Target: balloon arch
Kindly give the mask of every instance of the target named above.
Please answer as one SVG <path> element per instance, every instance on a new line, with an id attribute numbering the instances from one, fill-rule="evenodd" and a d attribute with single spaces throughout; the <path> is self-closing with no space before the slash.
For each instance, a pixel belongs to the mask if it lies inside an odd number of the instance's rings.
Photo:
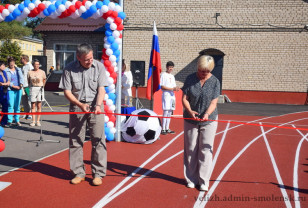
<path id="1" fill-rule="evenodd" d="M 116 101 L 115 86 L 117 78 L 117 73 L 118 69 L 117 64 L 120 58 L 121 51 L 120 50 L 122 42 L 122 36 L 121 31 L 124 29 L 123 22 L 126 16 L 122 8 L 119 4 L 107 0 L 101 1 L 90 1 L 86 0 L 80 1 L 75 0 L 71 1 L 63 0 L 49 1 L 31 0 L 26 0 L 21 3 L 15 5 L 7 4 L 4 6 L 0 5 L 0 21 L 10 22 L 15 20 L 18 21 L 22 21 L 27 17 L 41 17 L 39 18 L 49 17 L 54 19 L 59 18 L 64 18 L 69 17 L 75 19 L 80 17 L 84 19 L 93 18 L 93 19 L 104 18 L 107 22 L 105 25 L 105 33 L 103 54 L 101 62 L 105 65 L 108 79 L 108 87 L 105 87 L 106 93 L 104 100 L 104 106 L 106 114 L 105 117 L 105 134 L 107 140 L 114 140 L 114 135 L 116 132 L 115 123 L 116 117 L 112 114 L 116 111 L 115 103 Z"/>

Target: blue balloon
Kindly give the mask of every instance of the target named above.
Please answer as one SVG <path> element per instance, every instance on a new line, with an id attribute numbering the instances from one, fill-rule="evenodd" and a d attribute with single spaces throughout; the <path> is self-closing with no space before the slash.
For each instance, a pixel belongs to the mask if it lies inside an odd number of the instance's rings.
<path id="1" fill-rule="evenodd" d="M 84 19 L 88 19 L 86 18 L 90 17 L 89 10 L 87 11 L 80 16 L 81 17 Z"/>
<path id="2" fill-rule="evenodd" d="M 56 11 L 56 6 L 52 4 L 47 8 L 49 13 L 50 14 Z"/>
<path id="3" fill-rule="evenodd" d="M 65 5 L 65 3 L 68 1 L 66 0 L 62 0 L 62 4 Z"/>
<path id="4" fill-rule="evenodd" d="M 58 8 L 62 3 L 62 2 L 63 1 L 59 0 L 57 2 L 56 0 L 55 6 L 57 10 Z"/>
<path id="5" fill-rule="evenodd" d="M 0 138 L 2 138 L 5 132 L 3 127 L 0 126 Z"/>
<path id="6" fill-rule="evenodd" d="M 111 49 L 114 51 L 116 51 L 119 47 L 117 43 L 115 42 L 111 44 Z"/>
<path id="7" fill-rule="evenodd" d="M 110 129 L 107 127 L 107 123 L 104 129 L 105 129 L 105 134 L 106 136 L 110 133 Z"/>
<path id="8" fill-rule="evenodd" d="M 115 93 L 109 93 L 108 95 L 109 99 L 114 100 L 116 99 L 116 97 Z"/>
<path id="9" fill-rule="evenodd" d="M 108 23 L 105 24 L 105 29 L 108 30 L 112 30 L 110 28 L 110 24 Z"/>
<path id="10" fill-rule="evenodd" d="M 13 17 L 16 18 L 21 15 L 21 13 L 19 9 L 14 9 L 14 11 L 12 13 Z"/>
<path id="11" fill-rule="evenodd" d="M 91 5 L 93 6 L 90 6 L 89 10 L 88 10 L 91 15 L 90 16 L 94 14 L 95 12 L 96 14 L 97 8 L 95 5 Z"/>
<path id="12" fill-rule="evenodd" d="M 117 56 L 116 57 L 120 55 L 120 50 L 117 50 L 113 52 L 113 55 Z"/>
<path id="13" fill-rule="evenodd" d="M 18 7 L 18 8 L 22 13 L 25 7 L 24 4 L 20 4 Z"/>
<path id="14" fill-rule="evenodd" d="M 49 13 L 47 8 L 43 10 L 43 13 L 46 17 L 50 15 L 50 13 Z"/>
<path id="15" fill-rule="evenodd" d="M 104 0 L 103 3 L 103 5 L 107 5 L 108 6 L 110 2 L 109 0 Z"/>
<path id="16" fill-rule="evenodd" d="M 32 3 L 35 4 L 36 0 L 32 0 Z"/>
<path id="17" fill-rule="evenodd" d="M 3 20 L 6 22 L 12 22 L 10 21 L 14 20 L 14 18 L 12 14 L 10 14 Z"/>
<path id="18" fill-rule="evenodd" d="M 104 4 L 100 1 L 99 0 L 96 4 L 96 6 L 98 9 L 102 9 L 101 8 L 103 5 Z"/>
<path id="19" fill-rule="evenodd" d="M 109 133 L 106 138 L 107 138 L 108 141 L 113 141 L 114 139 L 114 133 L 113 135 L 110 131 Z"/>
<path id="20" fill-rule="evenodd" d="M 112 36 L 113 32 L 110 30 L 106 30 L 105 33 L 106 36 Z"/>
<path id="21" fill-rule="evenodd" d="M 123 21 L 125 19 L 126 15 L 124 12 L 119 12 L 118 14 L 118 18 L 119 16 Z"/>
<path id="22" fill-rule="evenodd" d="M 108 87 L 105 87 L 105 90 L 108 95 L 109 91 Z"/>
<path id="23" fill-rule="evenodd" d="M 24 2 L 24 6 L 27 7 L 28 7 L 28 5 L 32 2 L 29 0 L 25 0 Z"/>
<path id="24" fill-rule="evenodd" d="M 107 40 L 111 45 L 115 40 L 113 36 L 108 36 Z"/>

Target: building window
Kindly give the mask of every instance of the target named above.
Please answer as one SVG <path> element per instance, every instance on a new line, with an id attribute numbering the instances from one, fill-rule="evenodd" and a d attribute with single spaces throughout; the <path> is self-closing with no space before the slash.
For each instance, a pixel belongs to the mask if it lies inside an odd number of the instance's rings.
<path id="1" fill-rule="evenodd" d="M 36 46 L 34 44 L 33 49 L 34 52 L 36 50 Z"/>
<path id="2" fill-rule="evenodd" d="M 97 59 L 100 60 L 102 59 L 102 50 L 104 49 L 104 45 L 98 45 L 97 48 Z"/>
<path id="3" fill-rule="evenodd" d="M 55 46 L 55 62 L 56 70 L 63 70 L 67 64 L 75 60 L 76 60 L 76 53 L 77 45 L 58 44 L 57 44 Z"/>

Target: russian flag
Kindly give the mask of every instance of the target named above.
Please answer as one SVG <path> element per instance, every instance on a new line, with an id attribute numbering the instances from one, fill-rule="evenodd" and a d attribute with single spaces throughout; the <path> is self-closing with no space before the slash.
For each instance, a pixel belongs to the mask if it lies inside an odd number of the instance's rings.
<path id="1" fill-rule="evenodd" d="M 154 20 L 153 34 L 152 47 L 150 59 L 148 74 L 147 89 L 146 95 L 147 99 L 151 100 L 152 94 L 153 93 L 153 94 L 161 88 L 160 83 L 161 64 L 160 53 L 158 36 L 155 22 Z M 153 92 L 152 90 L 152 84 L 153 86 Z M 153 81 L 153 85 L 152 83 Z"/>

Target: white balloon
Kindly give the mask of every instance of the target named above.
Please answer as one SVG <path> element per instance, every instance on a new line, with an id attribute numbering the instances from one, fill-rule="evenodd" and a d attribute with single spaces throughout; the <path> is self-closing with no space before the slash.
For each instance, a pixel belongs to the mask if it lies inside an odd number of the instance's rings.
<path id="1" fill-rule="evenodd" d="M 107 123 L 107 127 L 109 128 L 113 128 L 114 127 L 114 123 L 110 121 Z"/>
<path id="2" fill-rule="evenodd" d="M 49 1 L 43 1 L 43 2 L 45 5 L 47 9 L 51 4 L 51 2 Z"/>
<path id="3" fill-rule="evenodd" d="M 115 105 L 111 105 L 110 107 L 109 105 L 109 110 L 113 111 L 114 113 L 115 109 Z M 110 92 L 113 93 L 115 92 Z M 113 89 L 113 91 L 114 91 L 114 90 Z"/>
<path id="4" fill-rule="evenodd" d="M 62 13 L 63 12 L 67 9 L 65 7 L 62 3 L 61 6 L 60 4 L 57 10 Z"/>
<path id="5" fill-rule="evenodd" d="M 120 34 L 120 32 L 116 30 L 115 32 L 114 30 L 112 34 L 115 39 L 118 38 L 119 38 Z"/>
<path id="6" fill-rule="evenodd" d="M 30 12 L 30 11 L 26 6 L 23 11 L 22 15 L 25 14 L 26 14 L 26 17 Z"/>
<path id="7" fill-rule="evenodd" d="M 106 70 L 106 76 L 109 77 L 110 77 L 110 75 L 109 71 Z"/>
<path id="8" fill-rule="evenodd" d="M 104 5 L 101 7 L 101 11 L 104 13 L 108 12 L 109 10 L 108 6 Z"/>
<path id="9" fill-rule="evenodd" d="M 114 127 L 110 129 L 110 132 L 113 134 L 117 133 L 116 132 L 116 127 L 115 129 Z"/>
<path id="10" fill-rule="evenodd" d="M 86 9 L 89 9 L 92 5 L 93 4 L 89 1 L 88 0 L 85 4 Z"/>
<path id="11" fill-rule="evenodd" d="M 115 42 L 118 44 L 122 44 L 122 39 L 120 38 L 115 38 Z M 114 32 L 116 32 L 115 30 Z"/>
<path id="12" fill-rule="evenodd" d="M 72 2 L 68 1 L 65 3 L 65 8 L 68 9 L 72 4 Z"/>
<path id="13" fill-rule="evenodd" d="M 107 50 L 106 48 L 106 53 L 109 57 L 110 56 L 113 54 L 113 50 L 109 48 Z"/>
<path id="14" fill-rule="evenodd" d="M 53 13 L 57 16 L 60 16 L 62 13 L 57 10 Z"/>
<path id="15" fill-rule="evenodd" d="M 1 14 L 0 12 L 0 22 L 4 21 L 4 19 Z"/>
<path id="16" fill-rule="evenodd" d="M 80 14 L 81 14 L 87 11 L 86 7 L 84 6 L 80 6 L 79 10 Z"/>
<path id="17" fill-rule="evenodd" d="M 75 4 L 78 0 L 73 0 L 72 3 L 74 6 Z"/>
<path id="18" fill-rule="evenodd" d="M 115 89 L 115 85 L 114 84 L 110 84 L 108 87 L 109 90 L 111 90 Z"/>
<path id="19" fill-rule="evenodd" d="M 104 101 L 107 101 L 109 97 L 109 96 L 106 92 L 105 94 Z"/>
<path id="20" fill-rule="evenodd" d="M 55 12 L 49 16 L 50 18 L 54 19 L 58 18 L 58 16 L 56 12 Z"/>
<path id="21" fill-rule="evenodd" d="M 32 3 L 31 2 L 28 6 L 29 11 L 30 10 L 33 10 L 35 7 L 36 6 Z"/>
<path id="22" fill-rule="evenodd" d="M 114 10 L 115 6 L 115 3 L 111 2 L 110 2 L 108 6 L 109 10 Z"/>
<path id="23" fill-rule="evenodd" d="M 117 72 L 118 71 L 118 67 L 116 67 L 118 66 L 114 67 L 114 71 Z"/>
<path id="24" fill-rule="evenodd" d="M 108 123 L 109 122 L 109 118 L 106 114 L 105 116 L 105 123 Z"/>
<path id="25" fill-rule="evenodd" d="M 98 0 L 93 0 L 92 3 L 94 5 L 96 5 L 97 1 Z"/>
<path id="26" fill-rule="evenodd" d="M 36 7 L 42 2 L 40 0 L 36 0 L 38 1 L 34 1 L 36 2 L 34 3 Z"/>
<path id="27" fill-rule="evenodd" d="M 117 63 L 116 62 L 112 62 L 112 66 L 115 67 L 117 66 Z"/>
<path id="28" fill-rule="evenodd" d="M 114 89 L 109 92 L 111 93 L 115 93 L 117 91 Z"/>
<path id="29" fill-rule="evenodd" d="M 109 57 L 110 62 L 111 61 L 112 62 L 116 62 L 116 56 L 112 55 Z"/>
<path id="30" fill-rule="evenodd" d="M 3 18 L 7 17 L 10 13 L 8 9 L 3 9 L 2 14 Z"/>
<path id="31" fill-rule="evenodd" d="M 118 12 L 118 13 L 123 11 L 121 6 L 120 5 L 116 5 L 114 9 L 114 11 Z"/>
<path id="32" fill-rule="evenodd" d="M 111 45 L 107 43 L 105 43 L 104 46 L 105 49 L 107 49 L 111 47 Z"/>
<path id="33" fill-rule="evenodd" d="M 14 11 L 15 7 L 14 5 L 9 5 L 8 7 L 8 11 L 11 13 Z"/>
<path id="34" fill-rule="evenodd" d="M 112 24 L 110 23 L 114 23 L 114 18 L 110 17 L 108 17 L 106 21 L 108 22 L 106 23 Z"/>
<path id="35" fill-rule="evenodd" d="M 110 26 L 111 31 L 112 30 L 116 30 L 117 29 L 117 25 L 115 23 L 111 23 Z"/>
<path id="36" fill-rule="evenodd" d="M 106 105 L 109 106 L 113 105 L 113 101 L 111 99 L 107 99 L 106 101 Z"/>
<path id="37" fill-rule="evenodd" d="M 114 83 L 114 79 L 112 77 L 108 77 L 107 81 L 108 79 L 108 84 L 110 85 Z"/>

